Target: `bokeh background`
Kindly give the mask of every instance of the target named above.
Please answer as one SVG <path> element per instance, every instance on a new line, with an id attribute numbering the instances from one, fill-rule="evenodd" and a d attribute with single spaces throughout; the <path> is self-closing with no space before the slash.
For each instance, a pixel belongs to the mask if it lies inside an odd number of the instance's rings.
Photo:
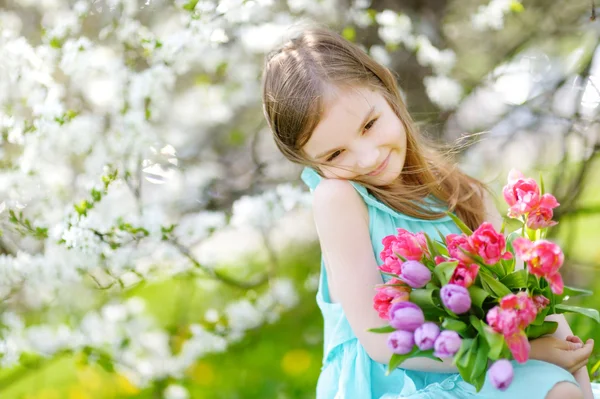
<path id="1" fill-rule="evenodd" d="M 600 49 L 600 25 L 594 0 L 175 0 L 0 0 L 0 397 L 8 399 L 169 398 L 313 398 L 322 355 L 322 319 L 315 302 L 320 256 L 310 209 L 310 196 L 299 179 L 300 170 L 278 155 L 262 116 L 260 78 L 265 54 L 303 26 L 318 23 L 338 31 L 395 72 L 411 112 L 426 136 L 461 149 L 455 155 L 465 171 L 485 181 L 499 194 L 511 167 L 534 177 L 543 176 L 546 187 L 560 202 L 552 235 L 568 256 L 562 272 L 567 284 L 600 292 Z M 600 326 L 584 316 L 568 316 L 575 334 L 600 341 Z M 599 380 L 600 349 L 598 345 L 588 366 L 592 380 Z M 595 295 L 571 300 L 571 304 L 600 308 L 600 299 Z"/>

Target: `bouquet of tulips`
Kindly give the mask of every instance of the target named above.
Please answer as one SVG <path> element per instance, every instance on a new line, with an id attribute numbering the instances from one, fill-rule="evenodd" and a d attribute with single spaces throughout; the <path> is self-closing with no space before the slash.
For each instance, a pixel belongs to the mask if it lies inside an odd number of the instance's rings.
<path id="1" fill-rule="evenodd" d="M 564 286 L 560 271 L 564 258 L 561 247 L 545 239 L 548 229 L 557 224 L 553 219 L 553 209 L 560 205 L 553 195 L 543 193 L 543 185 L 513 169 L 509 174 L 508 183 L 503 189 L 503 196 L 509 206 L 508 217 L 519 220 L 523 226 L 505 237 L 504 228 L 498 233 L 490 223 L 483 223 L 473 232 L 452 213 L 448 213 L 463 233 L 434 238 L 422 233 L 415 234 L 398 228 L 398 234 L 384 237 L 380 271 L 390 277 L 386 283 L 378 287 L 373 304 L 381 318 L 388 320 L 389 325 L 369 331 L 389 334 L 388 345 L 394 353 L 389 361 L 388 373 L 407 359 L 412 357 L 451 358 L 465 381 L 472 384 L 478 392 L 482 387 L 488 372 L 492 385 L 501 390 L 508 388 L 514 375 L 510 358 L 522 363 L 528 360 L 530 348 L 529 340 L 555 332 L 558 323 L 544 320 L 550 314 L 570 312 L 581 313 L 600 322 L 598 311 L 564 304 L 569 297 L 592 294 L 588 291 Z M 525 267 L 517 268 L 516 257 L 524 261 Z"/>

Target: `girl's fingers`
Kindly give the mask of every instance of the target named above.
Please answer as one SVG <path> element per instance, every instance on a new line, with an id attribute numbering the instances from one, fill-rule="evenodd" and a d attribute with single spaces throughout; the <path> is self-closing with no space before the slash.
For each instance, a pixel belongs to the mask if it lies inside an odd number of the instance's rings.
<path id="1" fill-rule="evenodd" d="M 570 335 L 566 337 L 566 339 L 567 341 L 575 343 L 579 343 L 583 344 L 583 341 L 577 336 Z"/>

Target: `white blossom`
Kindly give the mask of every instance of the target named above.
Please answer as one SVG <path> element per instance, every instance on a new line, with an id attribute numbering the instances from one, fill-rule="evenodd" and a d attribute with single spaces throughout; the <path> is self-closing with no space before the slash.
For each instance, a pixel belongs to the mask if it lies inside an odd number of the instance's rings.
<path id="1" fill-rule="evenodd" d="M 165 389 L 164 396 L 165 399 L 187 399 L 190 397 L 188 392 L 184 386 L 172 384 Z"/>
<path id="2" fill-rule="evenodd" d="M 481 31 L 489 29 L 494 30 L 499 30 L 503 28 L 504 24 L 504 15 L 512 9 L 515 5 L 520 6 L 520 0 L 491 0 L 488 4 L 479 6 L 476 13 L 471 16 L 471 21 L 474 28 Z"/>
<path id="3" fill-rule="evenodd" d="M 424 84 L 426 89 L 426 93 L 433 103 L 443 110 L 453 109 L 458 105 L 462 97 L 463 90 L 461 85 L 457 81 L 445 76 L 430 76 L 424 78 Z"/>

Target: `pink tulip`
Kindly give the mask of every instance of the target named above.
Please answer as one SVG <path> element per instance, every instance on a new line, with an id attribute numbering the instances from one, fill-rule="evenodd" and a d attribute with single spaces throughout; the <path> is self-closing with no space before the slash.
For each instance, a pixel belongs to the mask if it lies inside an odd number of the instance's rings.
<path id="1" fill-rule="evenodd" d="M 533 242 L 523 237 L 519 237 L 513 241 L 513 246 L 517 255 L 521 257 L 526 262 L 529 272 L 539 277 L 544 277 L 550 284 L 552 292 L 556 294 L 562 294 L 564 288 L 564 284 L 562 278 L 558 272 L 564 261 L 564 254 L 558 245 L 546 240 L 540 240 Z"/>
<path id="2" fill-rule="evenodd" d="M 524 331 L 520 330 L 514 334 L 509 336 L 505 336 L 505 341 L 515 360 L 520 363 L 524 363 L 528 360 L 530 349 L 530 344 L 528 339 Z"/>
<path id="3" fill-rule="evenodd" d="M 383 259 L 384 263 L 378 267 L 383 272 L 390 273 L 398 275 L 400 273 L 401 269 L 402 262 L 397 256 L 393 255 Z"/>
<path id="4" fill-rule="evenodd" d="M 393 303 L 409 300 L 410 288 L 400 280 L 396 279 L 392 279 L 387 284 L 376 287 L 377 293 L 374 298 L 374 302 L 373 306 L 378 313 L 380 318 L 387 320 L 389 319 L 389 310 Z M 393 285 L 391 284 L 400 286 L 390 286 Z"/>
<path id="5" fill-rule="evenodd" d="M 380 254 L 380 258 L 384 263 L 378 267 L 383 272 L 399 275 L 401 271 L 402 260 L 398 257 L 398 255 L 407 260 L 413 260 L 420 261 L 425 253 L 428 253 L 426 240 L 423 233 L 414 234 L 402 229 L 398 229 L 398 235 L 390 235 L 383 238 L 382 243 L 384 247 Z"/>
<path id="6" fill-rule="evenodd" d="M 550 301 L 549 299 L 542 295 L 537 295 L 532 298 L 538 313 L 542 310 L 547 306 L 549 305 Z"/>
<path id="7" fill-rule="evenodd" d="M 522 363 L 528 359 L 530 347 L 524 329 L 534 321 L 537 315 L 538 309 L 534 300 L 526 292 L 521 292 L 517 294 L 509 294 L 502 298 L 499 305 L 491 309 L 486 316 L 488 324 L 497 332 L 501 333 L 504 337 L 511 352 L 516 360 Z"/>
<path id="8" fill-rule="evenodd" d="M 477 276 L 479 269 L 479 265 L 475 264 L 466 265 L 459 262 L 450 279 L 449 283 L 459 285 L 467 288 L 471 286 L 475 280 Z"/>
<path id="9" fill-rule="evenodd" d="M 508 178 L 508 183 L 503 189 L 503 195 L 505 200 L 509 206 L 509 217 L 517 218 L 528 213 L 540 203 L 540 191 L 539 187 L 534 179 L 527 178 L 520 172 L 514 169 L 510 171 Z"/>
<path id="10" fill-rule="evenodd" d="M 523 329 L 525 328 L 534 321 L 537 315 L 537 309 L 533 300 L 526 292 L 519 292 L 521 293 L 507 295 L 501 299 L 500 306 L 503 310 L 507 310 L 511 309 L 516 311 L 517 315 L 519 328 Z"/>
<path id="11" fill-rule="evenodd" d="M 394 253 L 398 254 L 407 260 L 413 260 L 420 261 L 424 254 L 428 253 L 426 240 L 423 233 L 414 234 L 403 229 L 397 229 L 398 233 L 392 243 L 391 248 Z"/>
<path id="12" fill-rule="evenodd" d="M 458 260 L 466 264 L 473 262 L 472 258 L 463 252 L 465 251 L 472 254 L 475 253 L 471 245 L 467 236 L 463 234 L 450 234 L 446 236 L 446 243 L 447 247 L 450 257 Z"/>
<path id="13" fill-rule="evenodd" d="M 488 323 L 495 331 L 504 335 L 505 336 L 511 335 L 515 333 L 519 330 L 519 320 L 518 315 L 516 311 L 512 309 L 503 309 L 497 306 L 488 311 L 486 318 Z"/>
<path id="14" fill-rule="evenodd" d="M 492 224 L 485 221 L 482 225 L 477 228 L 469 238 L 470 245 L 474 252 L 481 257 L 486 264 L 493 265 L 500 261 L 500 259 L 512 259 L 512 253 L 505 251 L 506 243 L 504 235 L 496 232 Z"/>
<path id="15" fill-rule="evenodd" d="M 550 194 L 544 194 L 541 198 L 540 202 L 538 206 L 531 210 L 527 216 L 527 227 L 535 230 L 539 229 L 553 226 L 557 224 L 557 222 L 552 220 L 553 214 L 553 209 L 559 206 L 559 204 L 554 196 Z"/>

